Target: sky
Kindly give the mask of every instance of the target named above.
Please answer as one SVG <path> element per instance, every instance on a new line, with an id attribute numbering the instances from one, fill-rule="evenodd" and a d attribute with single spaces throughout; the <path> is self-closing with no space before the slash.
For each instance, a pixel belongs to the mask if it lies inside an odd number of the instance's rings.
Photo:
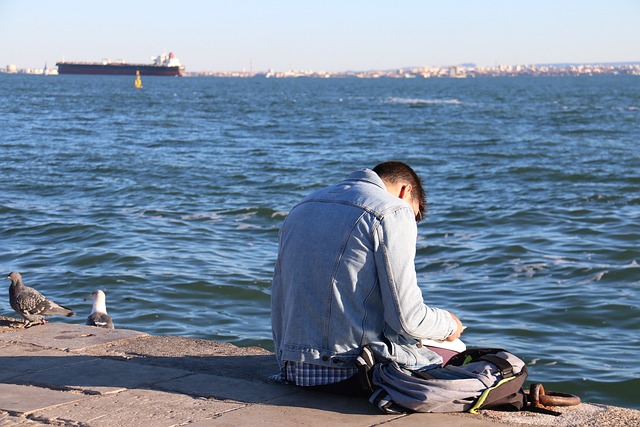
<path id="1" fill-rule="evenodd" d="M 289 70 L 340 71 L 384 70 L 415 66 L 445 66 L 472 63 L 480 66 L 566 63 L 640 62 L 640 0 L 365 0 L 114 0 L 102 1 L 80 0 L 0 0 L 0 69 L 14 63 L 19 68 L 41 68 L 47 63 L 50 67 L 58 60 L 79 61 L 124 60 L 128 62 L 151 62 L 150 58 L 164 52 L 173 52 L 189 71 L 285 71 Z"/>

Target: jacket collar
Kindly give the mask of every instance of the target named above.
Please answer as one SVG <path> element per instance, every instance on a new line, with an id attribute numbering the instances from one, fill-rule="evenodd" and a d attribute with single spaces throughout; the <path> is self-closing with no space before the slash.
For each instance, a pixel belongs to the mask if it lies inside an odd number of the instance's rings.
<path id="1" fill-rule="evenodd" d="M 370 183 L 375 185 L 383 189 L 387 189 L 381 178 L 372 170 L 367 168 L 363 168 L 350 174 L 347 180 L 350 181 L 362 181 Z"/>

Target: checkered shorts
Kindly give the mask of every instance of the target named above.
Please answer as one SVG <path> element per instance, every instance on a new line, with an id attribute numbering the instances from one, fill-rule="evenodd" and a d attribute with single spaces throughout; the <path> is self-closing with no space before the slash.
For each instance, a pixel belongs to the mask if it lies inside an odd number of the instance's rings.
<path id="1" fill-rule="evenodd" d="M 298 386 L 316 386 L 336 383 L 347 379 L 357 374 L 358 372 L 357 368 L 336 368 L 297 362 L 287 361 L 285 365 L 285 371 L 286 379 Z"/>

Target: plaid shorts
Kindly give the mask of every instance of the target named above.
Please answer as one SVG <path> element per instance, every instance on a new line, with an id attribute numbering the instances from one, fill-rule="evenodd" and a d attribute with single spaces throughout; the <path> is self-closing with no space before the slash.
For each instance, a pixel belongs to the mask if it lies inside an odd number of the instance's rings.
<path id="1" fill-rule="evenodd" d="M 297 362 L 287 361 L 285 366 L 286 379 L 298 386 L 316 386 L 336 383 L 347 379 L 357 374 L 358 372 L 357 368 L 336 368 Z"/>

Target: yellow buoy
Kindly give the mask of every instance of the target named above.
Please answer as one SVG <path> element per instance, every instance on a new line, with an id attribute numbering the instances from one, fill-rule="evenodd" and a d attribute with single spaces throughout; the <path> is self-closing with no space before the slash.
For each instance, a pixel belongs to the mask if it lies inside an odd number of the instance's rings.
<path id="1" fill-rule="evenodd" d="M 139 70 L 136 70 L 136 73 L 135 88 L 143 88 Z"/>

